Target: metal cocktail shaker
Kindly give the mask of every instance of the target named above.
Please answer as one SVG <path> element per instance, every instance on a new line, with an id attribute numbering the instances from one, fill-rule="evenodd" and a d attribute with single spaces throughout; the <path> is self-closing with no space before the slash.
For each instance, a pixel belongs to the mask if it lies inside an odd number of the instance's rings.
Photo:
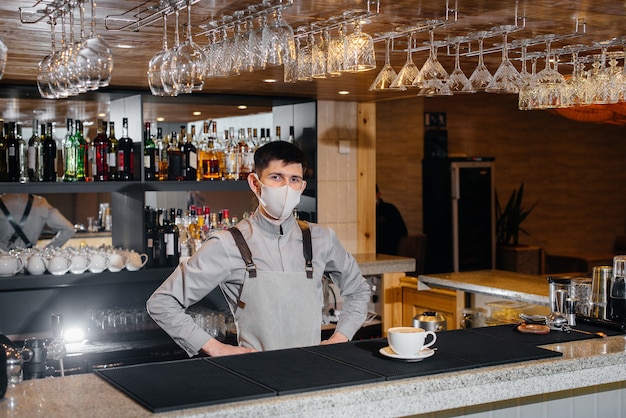
<path id="1" fill-rule="evenodd" d="M 605 320 L 608 319 L 608 312 L 607 308 L 608 304 L 608 292 L 613 270 L 611 266 L 595 266 L 592 270 L 592 289 L 591 294 L 592 310 L 591 315 L 593 317 Z"/>
<path id="2" fill-rule="evenodd" d="M 556 313 L 566 314 L 566 301 L 571 297 L 571 278 L 567 277 L 548 276 L 549 290 L 549 295 L 551 312 L 558 312 Z"/>

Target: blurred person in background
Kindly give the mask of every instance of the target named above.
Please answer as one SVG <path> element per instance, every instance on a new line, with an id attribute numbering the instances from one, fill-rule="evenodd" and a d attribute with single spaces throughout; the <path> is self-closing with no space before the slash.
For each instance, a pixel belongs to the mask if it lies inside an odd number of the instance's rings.
<path id="1" fill-rule="evenodd" d="M 56 234 L 45 247 L 60 247 L 73 237 L 75 232 L 74 227 L 56 208 L 52 207 L 44 197 L 30 194 L 1 194 L 0 199 L 0 249 L 7 251 L 14 248 L 31 248 L 35 245 L 45 227 Z"/>
<path id="2" fill-rule="evenodd" d="M 383 201 L 378 185 L 376 185 L 376 253 L 380 254 L 397 255 L 398 245 L 402 237 L 406 237 L 408 233 L 406 225 L 399 211 L 395 205 Z"/>

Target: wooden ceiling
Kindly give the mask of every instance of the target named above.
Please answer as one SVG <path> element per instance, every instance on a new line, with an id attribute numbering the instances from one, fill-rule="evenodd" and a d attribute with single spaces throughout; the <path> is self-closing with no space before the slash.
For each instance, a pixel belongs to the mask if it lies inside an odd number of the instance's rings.
<path id="1" fill-rule="evenodd" d="M 29 7 L 47 5 L 53 0 L 3 0 L 0 4 L 0 35 L 9 49 L 8 61 L 0 86 L 0 105 L 3 118 L 30 120 L 32 113 L 62 120 L 69 114 L 75 117 L 83 111 L 86 118 L 108 110 L 111 98 L 128 90 L 148 92 L 146 70 L 150 58 L 162 48 L 162 27 L 160 21 L 136 31 L 108 30 L 105 26 L 105 18 L 110 29 L 116 29 L 122 24 L 114 16 L 128 17 L 156 4 L 159 0 L 97 0 L 96 30 L 111 47 L 114 59 L 114 68 L 110 87 L 103 89 L 108 95 L 83 95 L 71 100 L 40 100 L 35 88 L 38 63 L 50 50 L 50 29 L 44 18 L 40 23 L 21 23 L 19 7 L 28 12 Z M 509 36 L 509 41 L 548 34 L 571 35 L 578 29 L 577 35 L 553 45 L 558 48 L 568 44 L 588 44 L 626 36 L 626 3 L 612 0 L 455 0 L 449 0 L 448 23 L 435 29 L 435 40 L 442 40 L 454 36 L 463 36 L 497 26 L 517 24 L 524 27 Z M 384 63 L 384 42 L 376 42 L 377 69 L 367 72 L 292 84 L 262 82 L 267 78 L 282 79 L 282 68 L 278 67 L 219 79 L 206 79 L 203 94 L 245 95 L 281 97 L 295 96 L 314 99 L 333 100 L 374 101 L 415 95 L 416 91 L 374 93 L 367 90 Z M 446 18 L 446 0 L 380 0 L 380 13 L 363 25 L 363 30 L 379 40 L 381 33 L 404 30 L 409 26 L 422 25 L 425 20 Z M 294 28 L 322 21 L 352 9 L 366 9 L 366 0 L 294 0 L 293 5 L 284 11 L 283 18 Z M 200 0 L 192 6 L 192 25 L 196 33 L 207 23 L 261 2 L 245 0 Z M 399 37 L 391 56 L 392 64 L 397 72 L 406 61 L 406 37 Z M 182 106 L 187 99 L 183 97 L 165 101 L 177 105 L 166 110 L 173 115 L 186 115 L 193 105 Z M 502 55 L 495 51 L 485 56 L 486 65 L 495 73 Z M 461 65 L 468 77 L 477 62 L 475 55 L 462 58 Z M 439 50 L 439 59 L 449 72 L 454 68 L 453 56 L 446 56 L 446 48 Z M 420 68 L 427 57 L 427 51 L 417 51 L 412 57 Z M 428 32 L 422 31 L 414 36 L 418 46 L 428 41 Z M 485 48 L 502 43 L 502 37 L 496 36 L 485 41 Z M 196 92 L 194 101 L 197 107 L 207 100 Z M 23 85 L 32 87 L 25 93 L 11 88 Z M 511 52 L 512 59 L 520 56 L 518 49 Z M 207 38 L 195 37 L 198 43 L 205 44 Z M 538 45 L 529 49 L 543 50 L 545 45 Z M 345 89 L 351 94 L 343 96 L 337 93 Z M 206 112 L 218 112 L 209 104 Z M 152 108 L 152 116 L 163 111 Z M 119 48 L 121 44 L 133 46 L 129 49 Z M 183 23 L 187 14 L 182 10 L 181 16 Z M 560 66 L 565 73 L 571 70 Z M 170 29 L 170 46 L 173 37 Z M 88 5 L 86 17 L 90 17 Z M 249 112 L 257 111 L 253 106 Z"/>

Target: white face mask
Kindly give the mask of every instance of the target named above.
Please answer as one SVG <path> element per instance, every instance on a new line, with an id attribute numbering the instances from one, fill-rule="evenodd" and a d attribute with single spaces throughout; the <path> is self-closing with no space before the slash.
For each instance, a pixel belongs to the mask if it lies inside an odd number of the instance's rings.
<path id="1" fill-rule="evenodd" d="M 258 180 L 261 187 L 261 192 L 260 196 L 255 190 L 255 194 L 264 210 L 272 217 L 281 220 L 287 219 L 292 213 L 295 208 L 300 202 L 300 197 L 304 187 L 298 191 L 287 185 L 279 187 L 268 187 Z"/>

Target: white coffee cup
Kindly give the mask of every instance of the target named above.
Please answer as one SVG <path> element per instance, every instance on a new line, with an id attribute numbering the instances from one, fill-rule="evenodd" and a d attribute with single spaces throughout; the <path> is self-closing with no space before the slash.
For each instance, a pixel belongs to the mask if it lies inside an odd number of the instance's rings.
<path id="1" fill-rule="evenodd" d="M 21 270 L 23 266 L 23 262 L 20 257 L 6 254 L 0 256 L 0 276 L 12 276 L 16 274 Z"/>
<path id="2" fill-rule="evenodd" d="M 387 330 L 387 337 L 389 345 L 396 354 L 403 356 L 410 356 L 418 354 L 422 350 L 431 346 L 436 342 L 437 337 L 434 331 L 427 331 L 421 328 L 409 327 L 394 327 Z M 429 343 L 425 344 L 426 339 L 428 335 L 432 335 L 432 339 Z"/>

